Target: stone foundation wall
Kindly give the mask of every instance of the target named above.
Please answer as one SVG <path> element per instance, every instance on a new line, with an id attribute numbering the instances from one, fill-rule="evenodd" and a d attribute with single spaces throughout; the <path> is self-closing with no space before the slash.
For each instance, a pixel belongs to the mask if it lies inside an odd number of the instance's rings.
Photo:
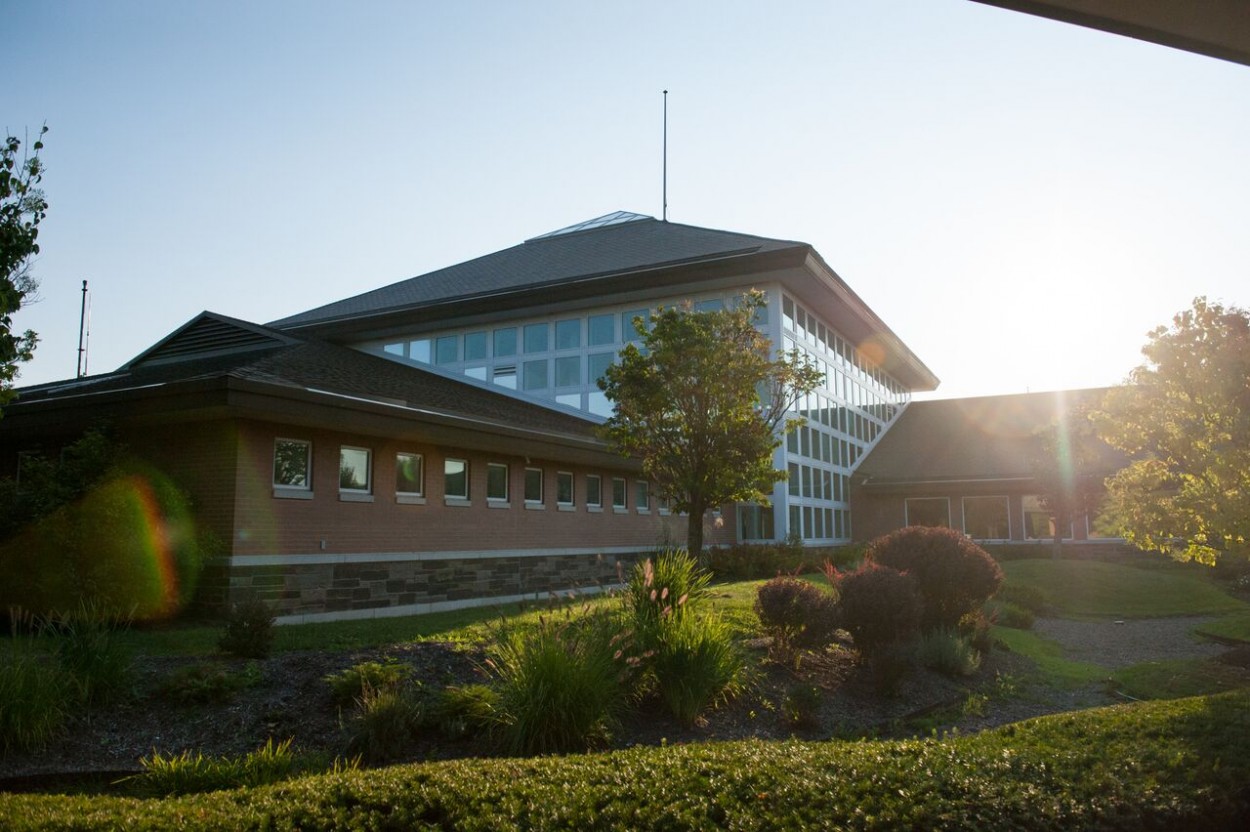
<path id="1" fill-rule="evenodd" d="M 637 559 L 647 556 L 646 552 L 615 553 L 519 554 L 496 557 L 470 555 L 466 557 L 415 555 L 360 556 L 336 559 L 295 556 L 285 562 L 251 563 L 249 557 L 214 565 L 202 576 L 200 605 L 207 610 L 254 596 L 269 603 L 281 623 L 407 615 L 532 598 L 572 590 L 594 592 L 620 583 Z"/>

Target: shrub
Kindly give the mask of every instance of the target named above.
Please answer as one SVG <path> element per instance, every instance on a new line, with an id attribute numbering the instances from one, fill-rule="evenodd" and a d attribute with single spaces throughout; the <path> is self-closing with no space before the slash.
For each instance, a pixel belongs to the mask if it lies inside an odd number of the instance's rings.
<path id="1" fill-rule="evenodd" d="M 217 646 L 224 651 L 242 658 L 263 659 L 269 655 L 274 637 L 274 615 L 268 606 L 258 598 L 252 598 L 232 605 L 227 613 L 224 630 Z"/>
<path id="2" fill-rule="evenodd" d="M 745 672 L 745 662 L 733 638 L 732 631 L 721 619 L 713 615 L 666 615 L 661 628 L 662 635 L 650 663 L 661 699 L 673 715 L 684 725 L 693 725 L 706 709 L 734 697 L 742 689 Z"/>
<path id="3" fill-rule="evenodd" d="M 992 601 L 991 606 L 994 621 L 997 625 L 1015 629 L 1028 630 L 1033 627 L 1035 617 L 1032 611 L 1026 608 L 1018 606 L 1013 603 L 999 603 Z"/>
<path id="4" fill-rule="evenodd" d="M 159 682 L 156 687 L 157 695 L 180 706 L 224 702 L 238 691 L 258 684 L 261 676 L 260 668 L 255 662 L 249 662 L 242 671 L 235 672 L 219 662 L 202 662 L 177 669 Z"/>
<path id="5" fill-rule="evenodd" d="M 497 722 L 499 696 L 495 690 L 484 684 L 448 685 L 435 698 L 427 720 L 437 726 L 447 736 L 453 739 L 461 739 L 473 732 L 488 730 Z"/>
<path id="6" fill-rule="evenodd" d="M 74 711 L 77 703 L 77 691 L 73 680 L 58 664 L 48 661 L 24 638 L 14 637 L 9 645 L 0 645 L 0 750 L 5 753 L 38 750 L 59 734 Z"/>
<path id="7" fill-rule="evenodd" d="M 423 721 L 422 705 L 412 692 L 396 687 L 371 688 L 366 686 L 358 700 L 358 708 L 348 724 L 348 753 L 359 754 L 372 763 L 386 762 L 399 758 L 410 748 L 420 729 Z"/>
<path id="8" fill-rule="evenodd" d="M 811 648 L 822 647 L 832 642 L 838 623 L 837 599 L 835 595 L 803 580 L 779 576 L 762 585 L 757 592 L 755 610 L 763 626 L 783 653 L 793 648 Z"/>
<path id="9" fill-rule="evenodd" d="M 969 639 L 955 630 L 938 628 L 923 635 L 916 644 L 915 658 L 924 666 L 949 676 L 955 677 L 972 675 L 979 669 L 981 661 L 980 654 L 972 647 Z"/>
<path id="10" fill-rule="evenodd" d="M 339 706 L 346 706 L 360 699 L 367 689 L 397 688 L 412 675 L 412 668 L 389 659 L 385 662 L 370 661 L 357 664 L 336 673 L 327 675 L 324 679 L 330 686 L 334 700 Z"/>
<path id="11" fill-rule="evenodd" d="M 800 728 L 810 728 L 819 726 L 819 711 L 823 701 L 823 695 L 819 686 L 807 683 L 800 683 L 791 686 L 787 692 L 781 707 L 783 716 L 790 725 Z"/>
<path id="12" fill-rule="evenodd" d="M 988 653 L 994 642 L 992 635 L 991 623 L 980 609 L 961 618 L 957 629 L 960 634 L 966 638 L 974 649 L 983 654 Z"/>
<path id="13" fill-rule="evenodd" d="M 867 562 L 854 572 L 839 575 L 838 580 L 842 626 L 850 632 L 858 649 L 865 655 L 871 656 L 910 638 L 916 633 L 921 615 L 921 600 L 914 577 L 887 567 Z"/>
<path id="14" fill-rule="evenodd" d="M 997 601 L 1006 602 L 1036 614 L 1041 614 L 1045 610 L 1047 603 L 1045 593 L 1038 587 L 1025 584 L 1015 584 L 1008 582 L 1000 586 L 994 597 Z"/>
<path id="15" fill-rule="evenodd" d="M 915 578 L 923 602 L 921 628 L 926 631 L 942 627 L 955 628 L 963 616 L 980 608 L 985 601 L 994 594 L 1003 581 L 1002 569 L 986 552 L 962 534 L 950 528 L 910 526 L 875 539 L 868 544 L 865 555 L 867 560 L 911 575 Z"/>
<path id="16" fill-rule="evenodd" d="M 497 723 L 510 753 L 541 754 L 583 750 L 605 738 L 624 706 L 625 692 L 619 678 L 623 666 L 614 656 L 618 648 L 607 637 L 602 617 L 583 614 L 579 619 L 570 617 L 560 624 L 543 617 L 535 631 L 503 633 L 486 665 L 493 673 L 498 696 Z"/>
<path id="17" fill-rule="evenodd" d="M 47 621 L 43 627 L 54 634 L 55 652 L 61 665 L 74 681 L 82 702 L 88 705 L 97 704 L 133 691 L 133 659 L 129 651 L 116 637 L 116 630 L 129 626 L 127 619 L 110 615 L 91 603 L 82 603 L 74 613 L 57 615 Z"/>

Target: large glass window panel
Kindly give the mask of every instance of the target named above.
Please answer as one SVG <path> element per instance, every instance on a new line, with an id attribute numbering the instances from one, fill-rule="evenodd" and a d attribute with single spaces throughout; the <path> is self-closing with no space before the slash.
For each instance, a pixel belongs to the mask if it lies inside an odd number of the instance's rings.
<path id="1" fill-rule="evenodd" d="M 791 461 L 788 465 L 788 493 L 792 496 L 799 496 L 801 487 L 800 482 L 799 465 Z"/>
<path id="2" fill-rule="evenodd" d="M 948 498 L 907 498 L 905 502 L 906 520 L 908 525 L 921 526 L 935 526 L 950 527 L 949 502 Z"/>
<path id="3" fill-rule="evenodd" d="M 545 389 L 548 385 L 548 362 L 544 359 L 523 362 L 523 389 L 528 391 Z"/>
<path id="4" fill-rule="evenodd" d="M 494 357 L 504 357 L 516 355 L 517 350 L 517 332 L 515 327 L 509 327 L 494 330 Z"/>
<path id="5" fill-rule="evenodd" d="M 524 330 L 524 347 L 527 354 L 546 352 L 549 348 L 549 325 L 545 323 L 525 325 Z"/>
<path id="6" fill-rule="evenodd" d="M 615 357 L 615 353 L 605 352 L 592 354 L 587 357 L 589 382 L 593 384 L 606 375 L 607 370 L 612 364 Z"/>
<path id="7" fill-rule="evenodd" d="M 556 324 L 556 350 L 580 348 L 581 344 L 581 319 L 576 319 L 559 321 Z"/>
<path id="8" fill-rule="evenodd" d="M 587 397 L 587 410 L 594 415 L 607 418 L 611 416 L 613 412 L 613 404 L 602 391 L 591 391 Z"/>
<path id="9" fill-rule="evenodd" d="M 409 342 L 409 358 L 415 362 L 424 363 L 431 363 L 432 359 L 432 343 L 430 339 L 418 339 Z"/>
<path id="10" fill-rule="evenodd" d="M 498 385 L 506 388 L 515 390 L 517 387 L 517 371 L 515 366 L 510 366 L 506 367 L 495 367 L 493 375 L 493 382 Z"/>
<path id="11" fill-rule="evenodd" d="M 621 318 L 622 341 L 636 341 L 641 340 L 642 332 L 639 328 L 640 325 L 645 331 L 647 320 L 647 310 L 643 309 L 639 309 L 622 313 Z M 637 326 L 634 322 L 635 317 L 642 319 Z"/>
<path id="12" fill-rule="evenodd" d="M 588 346 L 597 346 L 608 345 L 616 343 L 615 330 L 615 316 L 610 314 L 594 315 L 588 318 L 588 333 L 587 342 Z"/>
<path id="13" fill-rule="evenodd" d="M 981 540 L 1003 540 L 1010 539 L 1008 501 L 1006 497 L 981 496 L 962 498 L 963 522 L 963 532 L 970 537 Z"/>
<path id="14" fill-rule="evenodd" d="M 487 333 L 483 331 L 468 333 L 464 336 L 464 359 L 467 361 L 481 360 L 487 358 L 488 346 Z"/>
<path id="15" fill-rule="evenodd" d="M 562 356 L 555 359 L 555 386 L 560 387 L 580 386 L 582 382 L 581 371 L 581 356 Z"/>
<path id="16" fill-rule="evenodd" d="M 458 349 L 458 336 L 443 336 L 436 339 L 436 363 L 441 364 L 453 363 L 459 360 Z"/>

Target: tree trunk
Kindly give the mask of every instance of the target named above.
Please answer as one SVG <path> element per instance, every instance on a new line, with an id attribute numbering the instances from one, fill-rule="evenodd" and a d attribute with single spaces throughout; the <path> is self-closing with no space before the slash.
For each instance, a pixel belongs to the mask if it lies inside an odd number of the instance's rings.
<path id="1" fill-rule="evenodd" d="M 703 564 L 703 521 L 706 510 L 706 502 L 701 497 L 691 497 L 690 504 L 690 511 L 688 517 L 687 551 L 698 563 Z"/>

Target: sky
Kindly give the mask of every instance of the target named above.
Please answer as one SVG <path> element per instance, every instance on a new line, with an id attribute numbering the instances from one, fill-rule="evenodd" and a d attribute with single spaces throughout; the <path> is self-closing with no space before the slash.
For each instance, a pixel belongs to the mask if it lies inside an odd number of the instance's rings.
<path id="1" fill-rule="evenodd" d="M 18 385 L 72 378 L 77 368 L 82 280 L 90 285 L 89 372 L 114 370 L 204 310 L 262 323 L 518 244 L 526 238 L 618 210 L 662 215 L 663 92 L 668 92 L 667 218 L 675 222 L 807 242 L 941 379 L 936 398 L 1117 385 L 1139 362 L 1147 334 L 1202 295 L 1230 306 L 1250 307 L 1250 67 L 961 0 L 820 0 L 816 2 L 289 2 L 0 1 L 0 53 L 6 56 L 0 127 L 22 138 L 47 123 L 44 190 L 50 205 L 34 270 L 41 299 L 14 316 L 15 328 L 36 330 L 42 340 Z"/>

